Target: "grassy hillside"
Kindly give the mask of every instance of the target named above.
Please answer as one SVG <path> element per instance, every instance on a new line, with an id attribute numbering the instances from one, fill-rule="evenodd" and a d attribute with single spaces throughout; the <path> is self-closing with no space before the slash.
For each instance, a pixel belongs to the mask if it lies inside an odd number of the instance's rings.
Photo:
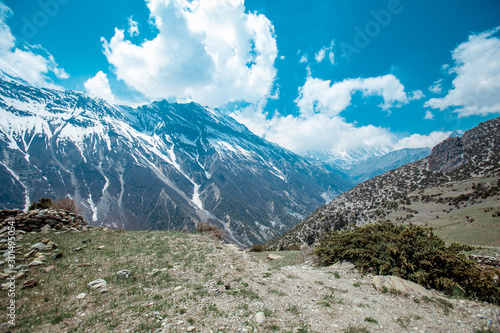
<path id="1" fill-rule="evenodd" d="M 275 332 L 398 332 L 417 326 L 423 330 L 437 332 L 469 332 L 481 328 L 500 328 L 496 321 L 500 315 L 500 308 L 493 305 L 448 298 L 421 299 L 410 296 L 383 293 L 373 289 L 371 275 L 363 276 L 349 266 L 315 267 L 304 265 L 305 253 L 300 251 L 278 252 L 284 258 L 266 262 L 267 253 L 245 252 L 202 234 L 192 234 L 168 231 L 132 231 L 90 229 L 80 233 L 28 233 L 18 240 L 17 264 L 28 264 L 36 257 L 45 262 L 41 266 L 29 268 L 25 274 L 16 280 L 15 297 L 17 307 L 15 328 L 0 324 L 0 333 L 12 328 L 13 332 Z M 49 241 L 56 243 L 58 248 L 30 254 L 30 247 L 36 243 Z M 102 277 L 107 283 L 106 287 L 93 289 L 87 284 Z M 0 306 L 5 309 L 10 299 L 6 290 L 0 290 Z M 120 278 L 116 272 L 130 269 L 132 276 Z M 7 312 L 0 311 L 0 323 L 8 322 Z M 23 288 L 24 283 L 37 281 L 35 286 Z M 58 260 L 51 256 L 57 253 L 63 254 Z M 1 269 L 8 267 L 3 263 Z"/>
<path id="2" fill-rule="evenodd" d="M 477 179 L 455 182 L 451 182 L 441 186 L 433 187 L 413 192 L 408 195 L 410 202 L 400 205 L 399 209 L 386 216 L 386 219 L 396 223 L 410 223 L 433 227 L 435 234 L 450 242 L 458 242 L 471 245 L 500 246 L 500 193 L 484 195 L 477 188 L 491 188 L 498 183 L 498 177 L 493 178 Z"/>

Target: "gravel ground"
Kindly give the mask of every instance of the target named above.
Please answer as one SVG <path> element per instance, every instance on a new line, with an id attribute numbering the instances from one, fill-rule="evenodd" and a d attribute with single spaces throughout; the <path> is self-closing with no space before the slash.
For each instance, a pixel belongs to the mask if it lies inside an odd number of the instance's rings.
<path id="1" fill-rule="evenodd" d="M 327 267 L 314 267 L 300 251 L 261 253 L 245 252 L 204 235 L 173 232 L 92 230 L 76 234 L 52 234 L 43 235 L 58 245 L 57 251 L 63 255 L 60 259 L 48 259 L 44 265 L 30 269 L 25 278 L 18 281 L 16 291 L 17 307 L 17 325 L 11 329 L 15 332 L 258 332 L 500 332 L 500 307 L 489 304 L 440 296 L 432 299 L 424 299 L 406 295 L 380 292 L 373 287 L 371 275 L 363 276 L 349 264 Z M 28 234 L 19 241 L 18 257 L 22 258 L 41 237 L 36 234 Z M 102 278 L 108 282 L 104 289 L 91 289 L 88 283 Z M 24 279 L 34 279 L 39 283 L 33 288 L 20 289 Z M 0 302 L 4 309 L 8 300 L 6 291 L 0 291 Z M 133 274 L 128 278 L 119 278 L 117 272 L 128 269 Z M 269 254 L 278 255 L 283 257 L 270 261 L 266 259 Z M 6 315 L 0 312 L 0 323 L 6 323 Z"/>
<path id="2" fill-rule="evenodd" d="M 246 282 L 251 290 L 260 297 L 254 300 L 247 299 L 247 317 L 243 316 L 244 310 L 236 310 L 242 305 L 224 290 L 216 297 L 206 298 L 204 302 L 213 302 L 218 308 L 233 311 L 235 320 L 227 319 L 213 322 L 214 329 L 200 330 L 207 332 L 221 330 L 232 332 L 250 331 L 259 332 L 390 332 L 471 332 L 482 329 L 494 331 L 500 330 L 500 308 L 492 305 L 464 300 L 452 299 L 442 296 L 431 300 L 405 295 L 378 292 L 372 285 L 372 276 L 363 276 L 349 264 L 325 268 L 320 268 L 309 265 L 273 266 L 252 254 L 236 252 L 239 270 L 233 271 L 234 265 L 221 265 L 227 280 L 242 278 L 234 287 L 239 288 Z M 256 325 L 255 313 L 262 311 L 266 314 L 265 320 L 262 324 Z M 240 274 L 242 266 L 245 274 Z M 194 309 L 188 306 L 189 311 Z"/>

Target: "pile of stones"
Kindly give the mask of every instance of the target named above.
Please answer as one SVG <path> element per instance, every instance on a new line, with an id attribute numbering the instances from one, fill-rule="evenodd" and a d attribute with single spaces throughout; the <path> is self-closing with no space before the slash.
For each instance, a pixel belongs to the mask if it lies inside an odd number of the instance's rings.
<path id="1" fill-rule="evenodd" d="M 19 210 L 2 209 L 4 210 L 0 210 L 0 230 L 11 225 L 13 221 L 16 230 L 22 230 L 28 232 L 39 232 L 46 233 L 51 230 L 66 231 L 81 231 L 87 228 L 88 224 L 83 217 L 75 213 L 65 210 L 44 209 L 42 210 L 32 210 L 25 213 Z"/>

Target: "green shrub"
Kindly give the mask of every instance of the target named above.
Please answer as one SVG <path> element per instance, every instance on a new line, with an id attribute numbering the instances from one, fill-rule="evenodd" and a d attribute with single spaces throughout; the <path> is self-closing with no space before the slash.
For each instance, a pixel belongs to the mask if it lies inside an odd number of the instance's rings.
<path id="1" fill-rule="evenodd" d="M 53 202 L 51 198 L 43 197 L 39 199 L 39 201 L 32 202 L 30 206 L 29 205 L 29 210 L 33 210 L 37 209 L 41 210 L 46 209 L 53 208 Z"/>
<path id="2" fill-rule="evenodd" d="M 394 275 L 414 282 L 426 287 L 430 287 L 453 295 L 460 294 L 473 297 L 496 304 L 500 304 L 500 283 L 492 278 L 496 271 L 482 269 L 478 264 L 462 255 L 460 251 L 473 249 L 472 247 L 454 243 L 448 246 L 428 228 L 413 225 L 407 226 L 398 226 L 391 223 L 373 224 L 362 227 L 356 227 L 350 230 L 336 231 L 326 235 L 320 240 L 315 252 L 319 256 L 321 264 L 326 266 L 342 260 L 349 261 L 363 272 L 370 272 L 381 275 Z"/>
<path id="3" fill-rule="evenodd" d="M 226 237 L 223 231 L 216 226 L 212 224 L 207 221 L 208 222 L 203 222 L 197 223 L 195 228 L 197 232 L 206 233 L 217 239 L 222 240 Z"/>
<path id="4" fill-rule="evenodd" d="M 257 245 L 253 245 L 249 250 L 251 252 L 263 252 L 267 249 L 262 245 L 256 244 Z"/>
<path id="5" fill-rule="evenodd" d="M 297 244 L 293 244 L 287 247 L 288 252 L 289 251 L 297 251 L 301 250 L 301 245 Z"/>

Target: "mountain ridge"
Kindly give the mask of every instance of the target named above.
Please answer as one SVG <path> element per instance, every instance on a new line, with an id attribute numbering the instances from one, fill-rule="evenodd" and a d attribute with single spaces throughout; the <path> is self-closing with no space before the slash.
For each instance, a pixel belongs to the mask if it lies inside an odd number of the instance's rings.
<path id="1" fill-rule="evenodd" d="M 265 245 L 272 249 L 278 249 L 287 248 L 294 244 L 313 244 L 323 233 L 335 230 L 340 230 L 348 227 L 381 221 L 386 221 L 387 216 L 399 210 L 408 211 L 407 217 L 411 218 L 415 211 L 404 205 L 414 200 L 423 200 L 423 198 L 409 197 L 412 192 L 422 192 L 427 188 L 439 186 L 455 181 L 462 181 L 470 179 L 481 179 L 491 177 L 497 179 L 500 174 L 500 117 L 480 124 L 476 127 L 464 133 L 462 137 L 452 137 L 445 140 L 433 148 L 430 156 L 413 163 L 408 164 L 362 183 L 335 198 L 332 202 L 318 209 L 312 214 L 293 227 L 290 231 L 272 240 Z M 493 194 L 499 189 L 493 180 L 489 185 L 488 193 Z"/>
<path id="2" fill-rule="evenodd" d="M 135 108 L 124 106 L 114 106 L 79 92 L 37 88 L 0 79 L 0 157 L 0 177 L 3 193 L 0 197 L 0 205 L 6 208 L 27 208 L 30 202 L 45 196 L 55 198 L 72 197 L 83 209 L 82 214 L 91 224 L 130 229 L 194 229 L 194 223 L 208 221 L 224 229 L 229 238 L 243 246 L 267 240 L 283 232 L 317 207 L 325 203 L 325 198 L 337 195 L 350 187 L 350 183 L 312 164 L 302 157 L 252 134 L 246 127 L 218 111 L 205 108 L 196 103 L 182 104 L 159 101 Z"/>

